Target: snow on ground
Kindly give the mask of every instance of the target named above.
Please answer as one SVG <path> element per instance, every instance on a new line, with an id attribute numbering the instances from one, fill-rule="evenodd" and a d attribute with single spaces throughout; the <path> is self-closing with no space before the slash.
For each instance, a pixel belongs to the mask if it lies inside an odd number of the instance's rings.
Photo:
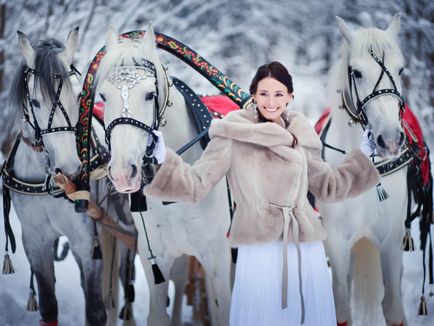
<path id="1" fill-rule="evenodd" d="M 29 291 L 30 267 L 24 252 L 21 240 L 21 228 L 20 223 L 13 208 L 10 215 L 11 224 L 17 241 L 17 250 L 15 254 L 10 254 L 16 273 L 7 275 L 0 274 L 0 325 L 5 326 L 18 326 L 37 325 L 40 318 L 38 312 L 27 312 L 26 307 Z M 78 266 L 70 253 L 67 257 L 63 262 L 55 262 L 56 280 L 56 292 L 59 310 L 59 324 L 63 326 L 84 325 L 84 296 L 80 285 L 79 272 Z M 136 267 L 135 298 L 136 302 L 133 307 L 135 319 L 138 325 L 146 325 L 146 319 L 149 308 L 149 291 L 140 261 L 137 256 L 135 263 Z M 183 316 L 183 320 L 187 321 L 191 319 L 192 311 L 190 306 L 184 305 Z M 2 230 L 0 233 L 0 246 L 3 248 L 5 237 Z M 173 298 L 174 285 L 170 282 L 169 289 L 169 296 Z M 168 312 L 172 310 L 172 306 L 168 306 Z M 119 297 L 123 299 L 123 293 L 121 292 Z M 123 325 L 120 319 L 117 325 Z M 61 239 L 60 246 L 65 239 Z M 3 251 L 0 258 L 3 259 Z M 119 302 L 122 306 L 123 301 Z M 0 203 L 2 206 L 2 199 Z"/>

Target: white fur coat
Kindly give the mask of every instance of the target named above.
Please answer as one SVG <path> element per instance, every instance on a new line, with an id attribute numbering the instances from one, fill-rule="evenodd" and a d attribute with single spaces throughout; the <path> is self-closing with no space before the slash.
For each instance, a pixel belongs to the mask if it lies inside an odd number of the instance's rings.
<path id="1" fill-rule="evenodd" d="M 250 108 L 245 110 L 233 111 L 220 121 L 213 121 L 209 133 L 211 140 L 201 158 L 191 167 L 169 148 L 166 159 L 158 170 L 152 183 L 144 188 L 144 194 L 167 200 L 176 200 L 196 202 L 205 197 L 209 191 L 223 176 L 227 175 L 236 208 L 230 232 L 231 245 L 263 243 L 276 240 L 282 236 L 284 221 L 281 208 L 270 207 L 270 203 L 286 206 L 294 206 L 293 213 L 299 224 L 299 240 L 305 242 L 325 239 L 326 234 L 307 199 L 308 189 L 321 201 L 339 201 L 362 193 L 379 182 L 379 174 L 370 160 L 359 150 L 352 151 L 338 168 L 333 168 L 320 157 L 321 143 L 313 128 L 302 113 L 294 111 L 289 113 L 287 130 L 274 123 L 257 123 Z M 292 225 L 288 226 L 289 241 L 292 241 Z M 294 136 L 298 139 L 298 143 L 293 149 Z"/>

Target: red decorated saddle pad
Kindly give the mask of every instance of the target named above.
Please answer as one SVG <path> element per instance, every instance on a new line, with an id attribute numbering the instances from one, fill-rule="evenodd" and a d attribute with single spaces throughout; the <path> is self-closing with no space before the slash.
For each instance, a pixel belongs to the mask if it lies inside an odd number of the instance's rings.
<path id="1" fill-rule="evenodd" d="M 234 110 L 240 109 L 238 105 L 231 100 L 230 98 L 225 95 L 215 95 L 211 96 L 201 96 L 200 98 L 205 105 L 211 113 L 214 118 L 223 118 L 225 115 Z"/>
<path id="2" fill-rule="evenodd" d="M 428 149 L 425 144 L 422 129 L 416 117 L 409 107 L 406 104 L 405 109 L 403 117 L 403 126 L 408 142 L 409 146 L 415 149 L 415 154 L 420 160 L 420 166 L 422 181 L 424 186 L 428 185 L 429 181 L 430 174 L 430 170 L 428 153 Z M 329 119 L 331 110 L 330 108 L 326 108 L 318 120 L 315 125 L 315 129 L 318 134 L 320 134 Z"/>

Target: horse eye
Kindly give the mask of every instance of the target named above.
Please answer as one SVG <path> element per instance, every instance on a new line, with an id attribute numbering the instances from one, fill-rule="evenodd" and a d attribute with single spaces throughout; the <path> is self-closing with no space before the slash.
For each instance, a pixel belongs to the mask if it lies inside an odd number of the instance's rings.
<path id="1" fill-rule="evenodd" d="M 104 95 L 100 93 L 101 94 L 99 94 L 101 98 L 103 101 L 104 102 L 106 102 L 106 99 Z"/>
<path id="2" fill-rule="evenodd" d="M 353 74 L 356 79 L 360 79 L 362 78 L 362 74 L 361 72 L 357 70 L 353 70 L 352 74 L 353 72 Z"/>
<path id="3" fill-rule="evenodd" d="M 40 108 L 40 102 L 36 99 L 32 99 L 31 102 L 34 107 Z"/>
<path id="4" fill-rule="evenodd" d="M 404 68 L 405 67 L 403 67 L 399 70 L 398 75 L 401 76 L 402 72 L 403 74 Z"/>
<path id="5" fill-rule="evenodd" d="M 155 97 L 155 92 L 149 92 L 151 93 L 147 93 L 145 99 L 146 101 L 151 100 Z"/>

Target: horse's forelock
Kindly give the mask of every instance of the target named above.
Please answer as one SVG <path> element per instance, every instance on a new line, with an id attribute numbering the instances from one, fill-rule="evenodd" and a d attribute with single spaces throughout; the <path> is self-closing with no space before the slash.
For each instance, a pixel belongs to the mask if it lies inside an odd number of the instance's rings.
<path id="1" fill-rule="evenodd" d="M 68 72 L 65 67 L 64 64 L 57 55 L 65 49 L 64 45 L 59 41 L 55 39 L 48 39 L 37 42 L 34 46 L 35 52 L 35 70 L 38 74 L 35 78 L 35 84 L 42 94 L 44 98 L 48 99 L 48 103 L 52 104 L 55 101 L 57 89 L 55 81 L 55 74 L 60 75 L 64 85 L 63 87 L 71 88 L 71 84 L 69 79 Z"/>
<path id="2" fill-rule="evenodd" d="M 106 79 L 114 68 L 123 65 L 129 65 L 133 66 L 144 58 L 154 63 L 154 58 L 145 55 L 145 52 L 142 45 L 139 42 L 126 39 L 121 41 L 117 46 L 106 53 L 101 61 L 97 71 L 96 80 L 96 85 L 100 81 Z"/>
<path id="3" fill-rule="evenodd" d="M 351 51 L 351 56 L 359 56 L 366 55 L 372 49 L 375 55 L 381 59 L 383 57 L 383 53 L 387 56 L 392 57 L 396 60 L 403 63 L 404 59 L 401 51 L 397 42 L 396 38 L 386 32 L 376 28 L 369 28 L 361 30 L 356 33 L 353 41 L 349 50 Z"/>

